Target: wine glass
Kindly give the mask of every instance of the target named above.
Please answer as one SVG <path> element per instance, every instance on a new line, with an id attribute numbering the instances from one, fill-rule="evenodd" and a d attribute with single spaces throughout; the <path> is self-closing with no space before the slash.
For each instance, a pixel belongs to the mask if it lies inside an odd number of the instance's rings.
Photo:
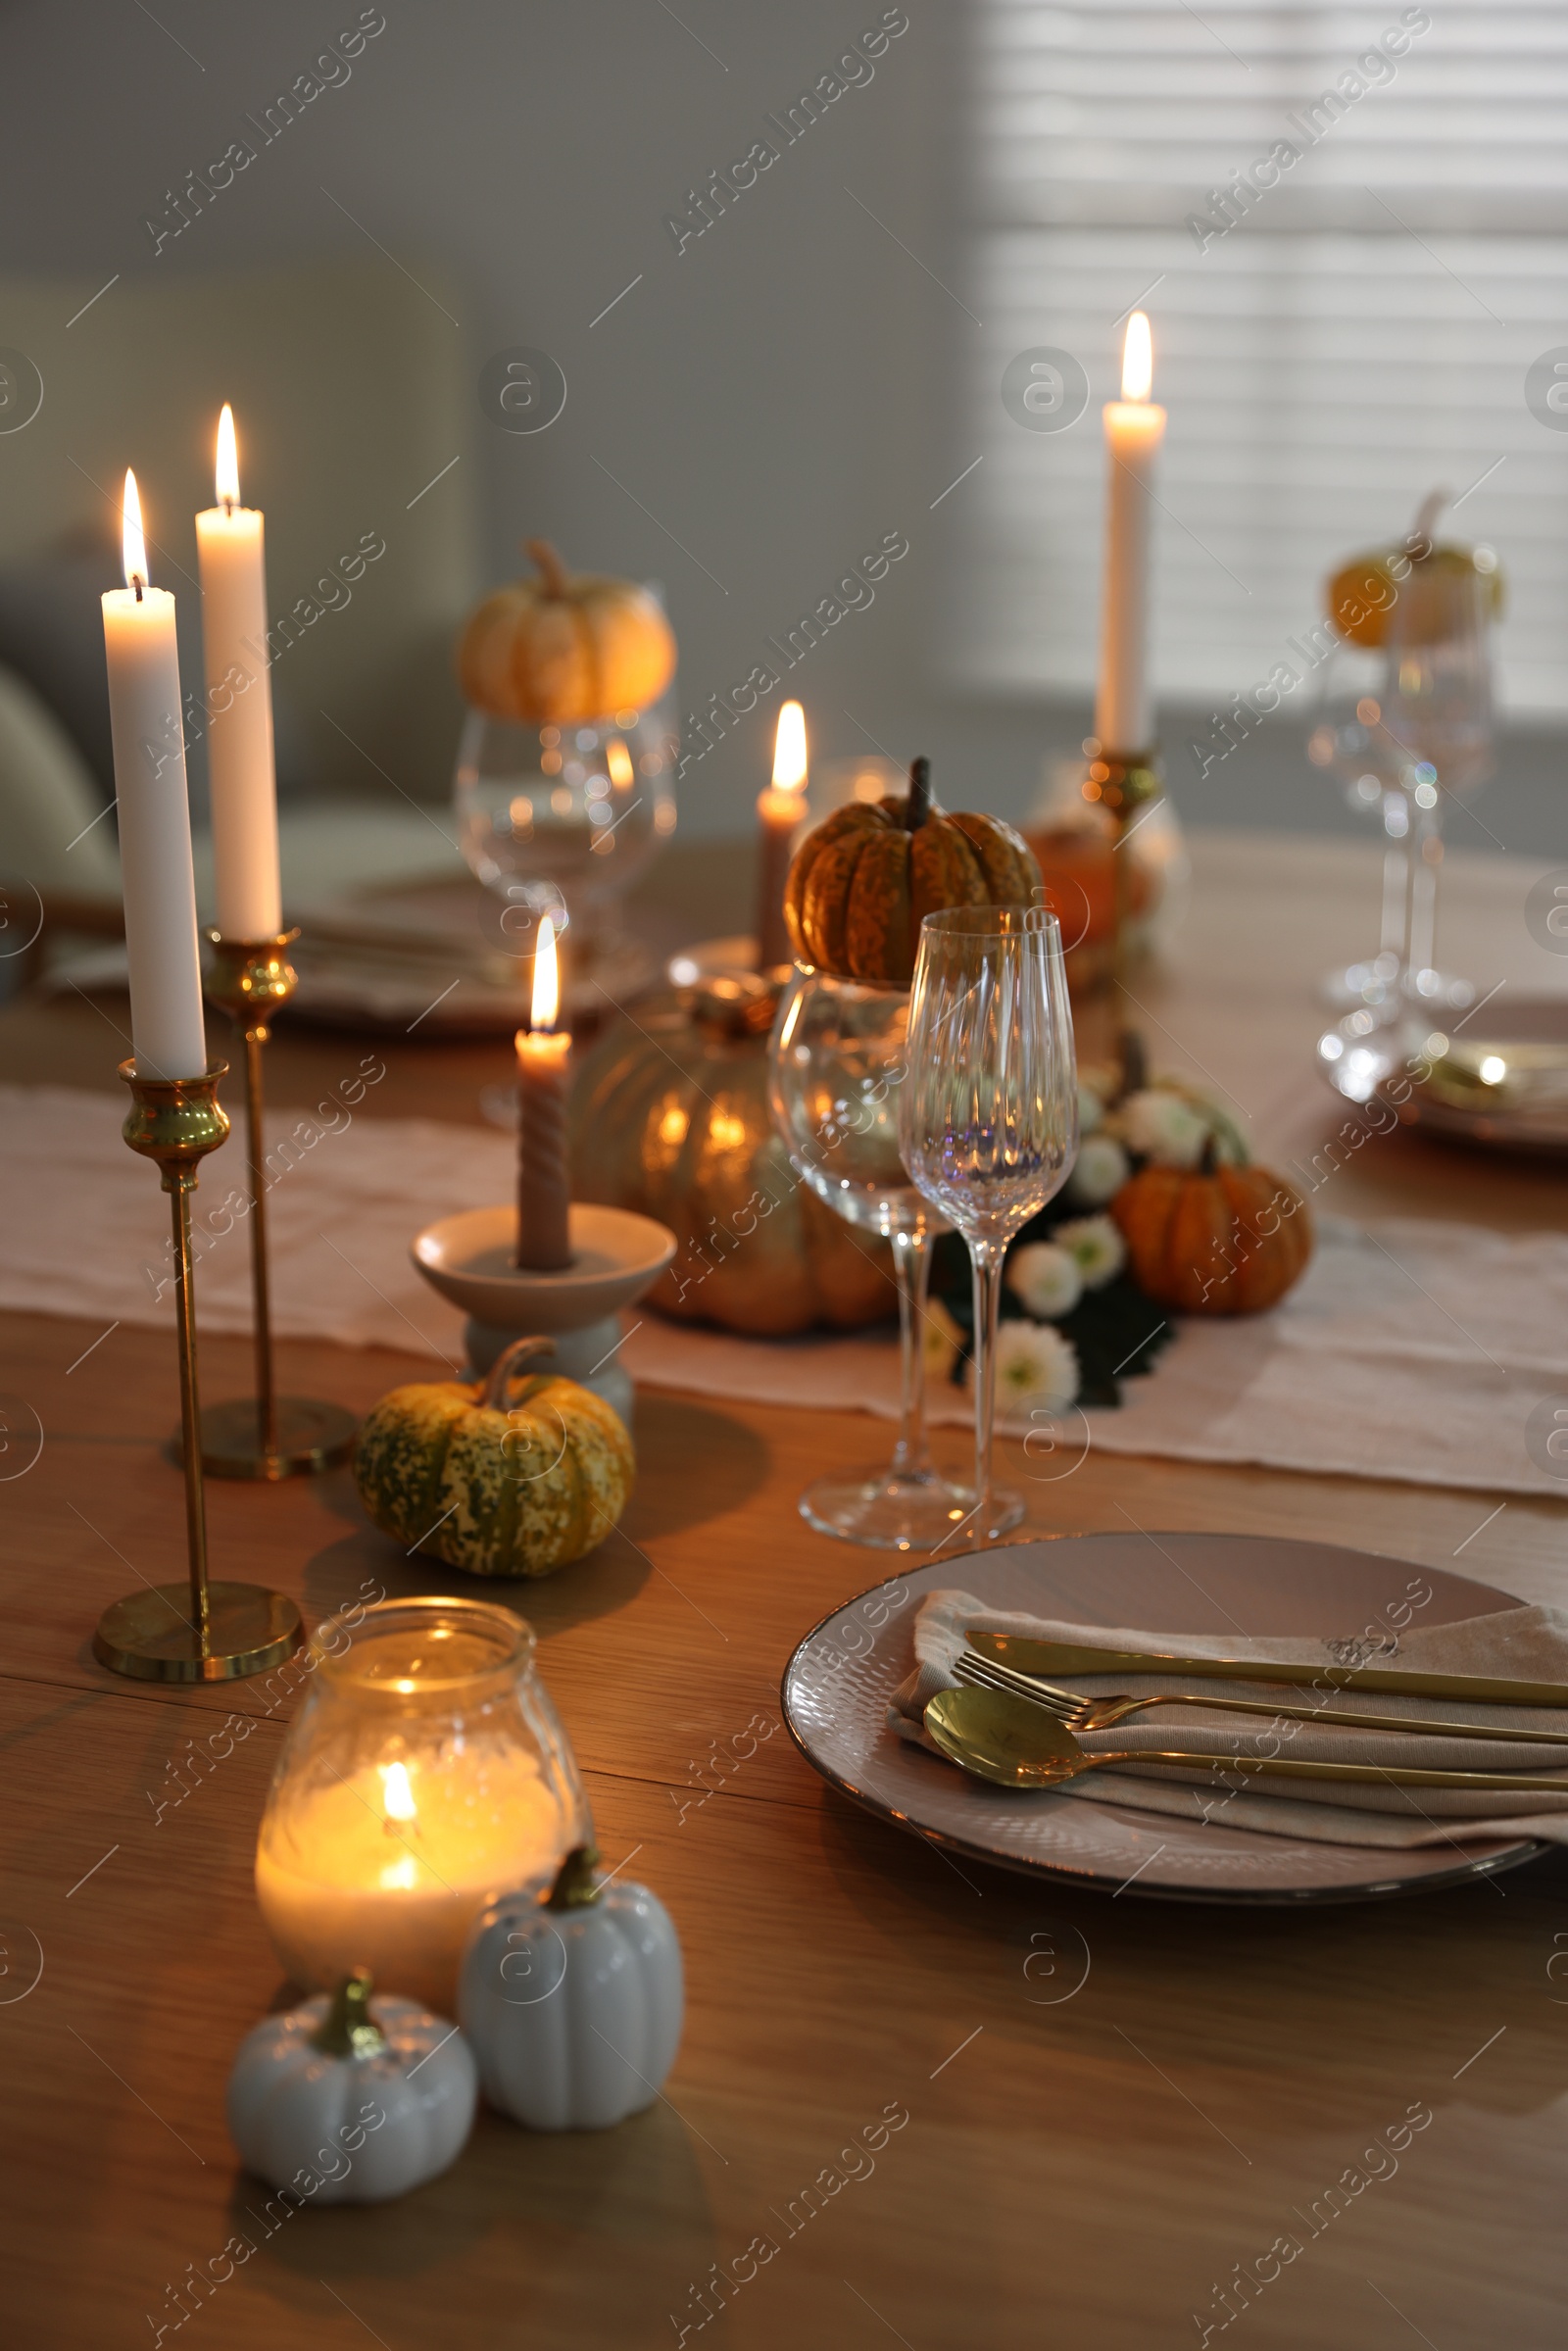
<path id="1" fill-rule="evenodd" d="M 1384 829 L 1382 918 L 1378 952 L 1325 974 L 1322 994 L 1337 1010 L 1388 1003 L 1396 977 L 1408 874 L 1409 807 L 1398 781 L 1402 760 L 1379 723 L 1385 692 L 1386 659 L 1384 651 L 1342 641 L 1334 646 L 1320 673 L 1314 724 L 1306 746 L 1310 761 L 1337 774 L 1348 806 L 1357 815 L 1378 814 Z"/>
<path id="2" fill-rule="evenodd" d="M 945 1481 L 931 1466 L 925 1433 L 923 1334 L 932 1241 L 947 1225 L 910 1182 L 899 1153 L 896 1099 L 906 1083 L 907 993 L 840 981 L 799 964 L 780 1000 L 769 1048 L 769 1099 L 772 1117 L 798 1174 L 825 1203 L 851 1223 L 881 1234 L 891 1241 L 898 1283 L 903 1387 L 900 1436 L 889 1467 L 815 1481 L 801 1497 L 800 1512 L 816 1530 L 868 1545 L 906 1550 L 933 1548 L 965 1518 L 973 1494 Z"/>
<path id="3" fill-rule="evenodd" d="M 617 997 L 646 981 L 653 964 L 645 950 L 615 933 L 614 908 L 674 830 L 676 811 L 673 778 L 678 746 L 668 710 L 662 705 L 645 711 L 623 710 L 585 724 L 525 726 L 470 709 L 461 738 L 452 793 L 460 847 L 470 869 L 500 903 L 494 915 L 500 946 L 513 956 L 531 956 L 539 920 L 548 915 L 559 938 L 569 932 L 568 988 L 592 1003 L 594 979 Z"/>
<path id="4" fill-rule="evenodd" d="M 918 1190 L 964 1237 L 972 1264 L 974 1311 L 975 1497 L 970 1513 L 950 1535 L 970 1545 L 992 1541 L 1020 1522 L 1023 1498 L 992 1488 L 996 1335 L 1003 1265 L 1008 1243 L 1066 1182 L 1077 1149 L 1077 1069 L 1059 924 L 1045 908 L 954 908 L 924 917 L 910 999 L 907 1050 L 909 1075 L 899 1096 L 904 1163 Z"/>
<path id="5" fill-rule="evenodd" d="M 1446 977 L 1436 966 L 1436 902 L 1443 856 L 1443 801 L 1471 793 L 1493 770 L 1490 629 L 1493 584 L 1483 569 L 1443 565 L 1431 557 L 1415 563 L 1389 618 L 1382 692 L 1365 700 L 1364 722 L 1405 811 L 1406 857 L 1392 972 L 1385 989 L 1319 1039 L 1319 1057 L 1336 1087 L 1351 1101 L 1365 1102 L 1422 1047 L 1436 1019 L 1474 1001 L 1474 987 Z"/>
<path id="6" fill-rule="evenodd" d="M 1490 549 L 1438 548 L 1419 530 L 1408 542 L 1401 574 L 1366 582 L 1387 600 L 1387 619 L 1377 645 L 1338 642 L 1322 669 L 1308 758 L 1339 775 L 1352 810 L 1380 813 L 1385 833 L 1382 936 L 1378 955 L 1326 975 L 1325 994 L 1339 1007 L 1366 1006 L 1385 1018 L 1398 1018 L 1410 995 L 1432 1009 L 1462 1010 L 1476 1000 L 1473 982 L 1439 971 L 1434 962 L 1435 908 L 1444 801 L 1473 792 L 1493 772 L 1489 623 L 1494 606 L 1496 559 Z"/>

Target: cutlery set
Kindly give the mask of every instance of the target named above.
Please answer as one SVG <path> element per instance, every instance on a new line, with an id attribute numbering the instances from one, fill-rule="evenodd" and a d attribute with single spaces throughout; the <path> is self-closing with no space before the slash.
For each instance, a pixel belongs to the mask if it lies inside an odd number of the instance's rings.
<path id="1" fill-rule="evenodd" d="M 1398 1763 L 1337 1763 L 1174 1749 L 1085 1750 L 1075 1735 L 1104 1731 L 1150 1707 L 1184 1706 L 1397 1735 L 1486 1739 L 1568 1747 L 1568 1731 L 1464 1723 L 1427 1716 L 1391 1716 L 1209 1693 L 1104 1694 L 1091 1698 L 1049 1680 L 1052 1673 L 1119 1673 L 1245 1682 L 1522 1706 L 1568 1707 L 1568 1686 L 1403 1671 L 1383 1667 L 1346 1668 L 1265 1660 L 1237 1661 L 1111 1650 L 975 1632 L 953 1668 L 960 1687 L 936 1693 L 924 1710 L 925 1729 L 941 1751 L 973 1775 L 1008 1788 L 1058 1786 L 1089 1771 L 1128 1764 L 1152 1764 L 1266 1778 L 1485 1790 L 1568 1794 L 1568 1771 L 1536 1774 L 1423 1768 Z"/>

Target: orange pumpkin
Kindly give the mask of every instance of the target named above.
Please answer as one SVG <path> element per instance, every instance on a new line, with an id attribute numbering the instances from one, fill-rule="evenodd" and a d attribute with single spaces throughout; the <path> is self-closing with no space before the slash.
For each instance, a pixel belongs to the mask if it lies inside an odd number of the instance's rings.
<path id="1" fill-rule="evenodd" d="M 598 575 L 568 576 L 550 543 L 531 539 L 525 546 L 540 569 L 538 578 L 510 583 L 491 594 L 468 618 L 459 643 L 457 661 L 461 686 L 469 703 L 494 717 L 528 724 L 580 725 L 621 710 L 642 710 L 659 700 L 674 671 L 676 652 L 673 634 L 658 599 L 634 582 Z"/>
<path id="2" fill-rule="evenodd" d="M 1388 617 L 1402 594 L 1410 601 L 1401 640 L 1409 644 L 1435 642 L 1453 628 L 1459 596 L 1472 574 L 1481 580 L 1484 602 L 1492 620 L 1500 617 L 1504 603 L 1504 578 L 1493 550 L 1446 543 L 1429 545 L 1427 555 L 1412 559 L 1417 540 L 1403 546 L 1362 554 L 1340 568 L 1324 586 L 1328 615 L 1342 638 L 1363 649 L 1380 649 L 1387 641 Z"/>
<path id="3" fill-rule="evenodd" d="M 1136 1281 L 1159 1304 L 1188 1313 L 1228 1314 L 1261 1311 L 1281 1299 L 1303 1272 L 1312 1250 L 1311 1220 L 1303 1196 L 1287 1180 L 1260 1167 L 1222 1165 L 1195 1171 L 1149 1165 L 1129 1179 L 1111 1201 L 1111 1211 L 1125 1238 Z"/>
<path id="4" fill-rule="evenodd" d="M 985 814 L 941 812 L 931 797 L 928 759 L 914 759 L 907 798 L 849 803 L 809 832 L 794 857 L 786 887 L 784 915 L 799 958 L 833 976 L 892 987 L 907 987 L 912 977 L 920 924 L 926 913 L 963 906 L 1027 906 L 1037 902 L 1041 871 L 1030 848 L 1010 826 Z"/>

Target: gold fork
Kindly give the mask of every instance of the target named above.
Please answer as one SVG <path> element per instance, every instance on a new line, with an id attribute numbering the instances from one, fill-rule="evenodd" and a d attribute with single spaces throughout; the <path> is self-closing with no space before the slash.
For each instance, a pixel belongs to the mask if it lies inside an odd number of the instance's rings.
<path id="1" fill-rule="evenodd" d="M 959 1682 L 1023 1697 L 1041 1706 L 1076 1734 L 1104 1731 L 1142 1710 L 1164 1706 L 1188 1706 L 1279 1719 L 1425 1736 L 1568 1745 L 1568 1732 L 1465 1724 L 1421 1717 L 1389 1717 L 1376 1714 L 1224 1697 L 1216 1694 L 1169 1693 L 1140 1696 L 1112 1692 L 1089 1698 L 966 1648 L 955 1662 L 954 1673 Z"/>

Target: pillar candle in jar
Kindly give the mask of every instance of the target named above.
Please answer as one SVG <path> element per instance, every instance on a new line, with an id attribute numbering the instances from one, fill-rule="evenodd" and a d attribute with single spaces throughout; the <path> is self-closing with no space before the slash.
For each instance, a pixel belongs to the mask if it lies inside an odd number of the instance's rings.
<path id="1" fill-rule="evenodd" d="M 561 1809 L 532 1756 L 471 1738 L 451 1743 L 429 1768 L 394 1761 L 324 1783 L 289 1824 L 287 1837 L 264 1837 L 256 1859 L 256 1889 L 265 1924 L 290 1976 L 308 1988 L 331 1988 L 354 1965 L 368 1965 L 378 1985 L 453 2015 L 462 1954 L 473 1920 L 494 1895 L 552 1872 L 562 1853 Z"/>
<path id="2" fill-rule="evenodd" d="M 197 514 L 196 524 L 203 601 L 203 627 L 218 929 L 229 940 L 260 941 L 276 937 L 281 925 L 279 867 L 272 721 L 268 655 L 263 514 L 240 506 L 236 448 L 231 408 L 223 405 L 218 434 L 215 507 Z"/>
<path id="3" fill-rule="evenodd" d="M 126 471 L 122 524 L 125 587 L 102 595 L 120 838 L 133 1045 L 138 1076 L 171 1079 L 201 1076 L 207 1068 L 173 595 L 151 587 L 135 477 Z"/>
<path id="4" fill-rule="evenodd" d="M 759 970 L 765 971 L 792 960 L 794 952 L 784 917 L 784 899 L 795 836 L 807 809 L 808 755 L 803 706 L 792 700 L 781 708 L 777 723 L 771 785 L 759 796 L 760 841 L 760 879 L 757 926 Z"/>
<path id="5" fill-rule="evenodd" d="M 570 1264 L 569 1214 L 570 1190 L 567 1140 L 567 1097 L 571 1034 L 556 1028 L 560 996 L 555 927 L 548 916 L 542 918 L 534 961 L 530 1029 L 516 1032 L 519 1138 L 516 1265 L 532 1271 L 559 1271 Z"/>
<path id="6" fill-rule="evenodd" d="M 1121 401 L 1105 404 L 1102 415 L 1108 464 L 1108 477 L 1100 666 L 1095 727 L 1103 756 L 1125 758 L 1152 750 L 1154 739 L 1148 676 L 1148 602 L 1152 486 L 1155 460 L 1165 429 L 1166 411 L 1151 401 L 1152 350 L 1148 317 L 1135 311 L 1128 323 L 1124 347 Z"/>

